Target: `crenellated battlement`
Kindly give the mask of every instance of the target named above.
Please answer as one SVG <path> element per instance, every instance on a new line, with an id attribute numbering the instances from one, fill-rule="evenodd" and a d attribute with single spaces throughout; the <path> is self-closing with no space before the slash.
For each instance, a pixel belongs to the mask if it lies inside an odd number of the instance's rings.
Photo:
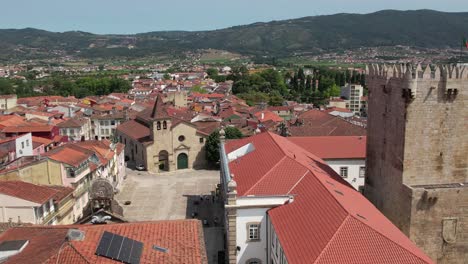
<path id="1" fill-rule="evenodd" d="M 366 80 L 368 87 L 371 92 L 381 92 L 388 93 L 392 90 L 402 90 L 396 93 L 401 93 L 401 97 L 405 99 L 406 103 L 410 103 L 419 98 L 425 101 L 433 99 L 439 102 L 452 102 L 461 96 L 464 98 L 468 91 L 468 67 L 463 66 L 445 65 L 427 65 L 423 67 L 421 64 L 413 65 L 402 64 L 392 65 L 384 65 L 373 64 L 366 66 L 367 79 Z"/>
<path id="2" fill-rule="evenodd" d="M 421 64 L 414 65 L 398 64 L 393 64 L 389 65 L 383 64 L 372 64 L 370 65 L 366 65 L 366 72 L 369 77 L 388 78 L 414 79 L 433 80 L 452 80 L 450 79 L 468 80 L 468 67 L 463 66 L 447 65 L 427 65 L 423 67 Z"/>

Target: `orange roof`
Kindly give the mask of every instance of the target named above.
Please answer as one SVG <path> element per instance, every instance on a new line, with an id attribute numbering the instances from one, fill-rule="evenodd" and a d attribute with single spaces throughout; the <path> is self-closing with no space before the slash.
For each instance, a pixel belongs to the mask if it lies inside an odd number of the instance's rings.
<path id="1" fill-rule="evenodd" d="M 73 144 L 67 144 L 60 147 L 54 149 L 44 154 L 52 159 L 56 161 L 65 163 L 76 167 L 88 159 L 95 152 L 80 147 Z"/>
<path id="2" fill-rule="evenodd" d="M 323 112 L 325 112 L 329 113 L 335 111 L 342 112 L 351 113 L 353 112 L 349 110 L 349 109 L 337 107 L 332 107 L 327 109 Z"/>
<path id="3" fill-rule="evenodd" d="M 20 181 L 0 181 L 0 193 L 36 203 L 41 204 L 41 205 L 54 198 L 55 195 L 57 195 L 58 191 L 54 189 L 47 186 L 42 186 Z"/>
<path id="4" fill-rule="evenodd" d="M 7 259 L 5 263 L 31 263 L 31 259 L 38 263 L 58 263 L 65 264 L 88 263 L 115 264 L 117 261 L 94 254 L 102 236 L 105 231 L 120 235 L 143 243 L 143 249 L 140 259 L 140 264 L 161 263 L 185 263 L 196 264 L 207 263 L 207 259 L 202 227 L 199 220 L 173 220 L 171 221 L 143 222 L 117 224 L 95 225 L 44 226 L 18 227 L 9 229 L 0 236 L 0 242 L 11 240 L 28 240 L 29 244 L 19 253 Z M 84 233 L 84 239 L 80 241 L 67 241 L 66 236 L 69 229 L 78 229 Z M 154 245 L 168 249 L 167 253 L 153 249 Z"/>
<path id="5" fill-rule="evenodd" d="M 7 133 L 19 133 L 38 132 L 48 132 L 52 131 L 53 127 L 54 126 L 46 125 L 32 125 L 30 126 L 13 126 L 5 127 L 2 131 L 2 132 Z"/>
<path id="6" fill-rule="evenodd" d="M 298 146 L 303 148 L 309 152 L 314 154 L 323 159 L 365 159 L 366 155 L 366 136 L 322 136 L 320 137 L 288 137 L 289 140 Z"/>
<path id="7" fill-rule="evenodd" d="M 110 142 L 106 142 L 108 143 L 107 145 L 105 141 L 91 140 L 93 141 L 84 141 L 73 143 L 74 144 L 94 152 L 98 157 L 100 160 L 101 164 L 106 164 L 113 158 L 114 154 L 114 153 L 110 148 Z"/>
<path id="8" fill-rule="evenodd" d="M 271 111 L 267 110 L 263 110 L 254 114 L 255 117 L 261 122 L 265 122 L 270 120 L 275 122 L 279 122 L 283 121 L 283 118 L 280 117 L 276 114 Z M 263 119 L 262 117 L 263 115 Z"/>
<path id="9" fill-rule="evenodd" d="M 25 121 L 26 120 L 22 117 L 15 115 L 3 115 L 5 116 L 0 116 L 0 127 L 16 126 L 19 125 L 23 124 Z"/>
<path id="10" fill-rule="evenodd" d="M 226 142 L 226 154 L 250 143 L 254 150 L 229 162 L 229 168 L 237 185 L 238 197 L 245 196 L 285 195 L 294 196 L 293 200 L 268 211 L 273 226 L 289 263 L 362 263 L 364 259 L 366 263 L 434 263 L 363 196 L 355 190 L 319 158 L 285 138 L 271 133 L 262 133 L 251 137 Z"/>

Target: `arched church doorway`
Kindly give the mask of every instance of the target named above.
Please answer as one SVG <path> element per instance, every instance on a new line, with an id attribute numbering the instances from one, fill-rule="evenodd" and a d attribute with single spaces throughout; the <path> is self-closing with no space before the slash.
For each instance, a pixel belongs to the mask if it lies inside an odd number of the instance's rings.
<path id="1" fill-rule="evenodd" d="M 177 156 L 177 169 L 187 169 L 188 167 L 188 155 L 184 153 L 182 153 Z"/>
<path id="2" fill-rule="evenodd" d="M 159 171 L 169 171 L 169 155 L 167 151 L 163 150 L 159 152 Z"/>

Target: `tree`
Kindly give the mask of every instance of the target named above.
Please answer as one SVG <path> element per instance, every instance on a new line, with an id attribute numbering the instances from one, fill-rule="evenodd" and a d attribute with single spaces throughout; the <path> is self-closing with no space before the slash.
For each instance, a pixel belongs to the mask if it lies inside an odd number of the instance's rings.
<path id="1" fill-rule="evenodd" d="M 170 74 L 169 73 L 165 73 L 163 76 L 163 79 L 166 80 L 170 80 L 171 78 Z"/>
<path id="2" fill-rule="evenodd" d="M 200 86 L 202 85 L 194 85 L 191 90 L 192 92 L 204 94 L 208 93 L 209 92 L 205 89 Z"/>
<path id="3" fill-rule="evenodd" d="M 210 134 L 207 139 L 206 146 L 206 159 L 210 162 L 215 163 L 219 161 L 219 143 L 220 139 L 219 130 L 216 130 Z M 243 136 L 242 132 L 238 129 L 234 127 L 227 127 L 224 129 L 225 133 L 225 138 L 228 139 L 238 139 L 243 137 Z"/>
<path id="4" fill-rule="evenodd" d="M 0 94 L 14 94 L 15 92 L 13 86 L 9 80 L 5 79 L 1 78 L 3 79 L 0 79 Z"/>
<path id="5" fill-rule="evenodd" d="M 207 75 L 211 78 L 213 79 L 214 78 L 217 76 L 218 76 L 218 70 L 215 68 L 208 68 L 206 71 Z"/>

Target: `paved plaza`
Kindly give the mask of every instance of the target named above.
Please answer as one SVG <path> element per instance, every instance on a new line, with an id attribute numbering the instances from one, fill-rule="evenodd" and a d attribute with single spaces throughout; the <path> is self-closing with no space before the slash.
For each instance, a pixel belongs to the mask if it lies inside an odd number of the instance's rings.
<path id="1" fill-rule="evenodd" d="M 222 216 L 222 205 L 212 195 L 219 181 L 219 170 L 184 170 L 159 174 L 153 174 L 127 169 L 127 176 L 120 191 L 115 197 L 124 210 L 124 218 L 131 222 L 136 221 L 169 220 L 177 219 L 196 218 L 202 220 L 204 224 L 204 231 L 209 263 L 218 263 L 217 260 L 218 251 L 223 250 L 224 241 L 223 237 Z M 124 203 L 128 201 L 132 202 L 128 206 Z"/>

